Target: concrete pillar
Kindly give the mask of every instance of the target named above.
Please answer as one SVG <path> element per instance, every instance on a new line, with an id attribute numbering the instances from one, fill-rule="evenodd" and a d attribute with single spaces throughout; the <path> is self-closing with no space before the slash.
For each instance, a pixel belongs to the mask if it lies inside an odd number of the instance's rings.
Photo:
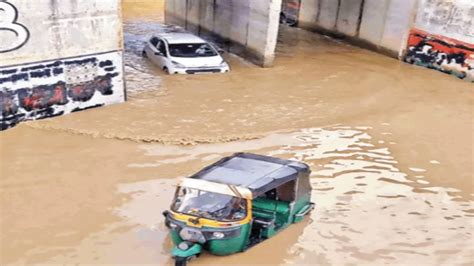
<path id="1" fill-rule="evenodd" d="M 254 1 L 252 0 L 250 5 L 249 28 L 247 43 L 248 51 L 251 56 L 255 57 L 254 61 L 265 67 L 270 67 L 273 63 L 279 28 L 279 15 L 281 8 L 281 0 L 258 0 Z"/>
<path id="2" fill-rule="evenodd" d="M 282 0 L 188 0 L 186 6 L 186 0 L 168 0 L 166 7 L 166 22 L 175 25 L 185 26 L 191 31 L 207 37 L 217 38 L 217 41 L 227 45 L 231 51 L 251 60 L 255 63 L 262 66 L 267 67 L 272 65 L 277 41 L 279 25 L 279 17 Z"/>
<path id="3" fill-rule="evenodd" d="M 358 28 L 361 8 L 363 1 L 361 0 L 341 0 L 339 11 L 337 19 L 337 24 L 336 28 L 338 32 L 343 33 L 349 36 L 356 36 Z"/>
<path id="4" fill-rule="evenodd" d="M 389 6 L 390 0 L 365 0 L 363 15 L 360 28 L 359 37 L 371 43 L 376 44 L 380 44 L 384 32 L 386 15 Z"/>

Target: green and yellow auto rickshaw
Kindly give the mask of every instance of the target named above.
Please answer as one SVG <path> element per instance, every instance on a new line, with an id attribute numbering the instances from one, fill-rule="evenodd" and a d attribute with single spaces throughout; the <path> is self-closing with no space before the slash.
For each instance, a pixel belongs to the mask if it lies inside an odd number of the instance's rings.
<path id="1" fill-rule="evenodd" d="M 259 155 L 244 153 L 238 153 L 225 158 L 207 167 L 191 177 L 182 179 L 178 185 L 175 197 L 170 210 L 164 212 L 166 225 L 170 230 L 171 238 L 175 246 L 172 251 L 172 255 L 175 260 L 176 265 L 186 265 L 189 260 L 199 256 L 204 249 L 215 255 L 228 255 L 241 252 L 273 236 L 293 223 L 300 222 L 314 208 L 314 204 L 310 202 L 311 194 L 311 187 L 309 178 L 310 172 L 309 166 L 303 163 Z"/>

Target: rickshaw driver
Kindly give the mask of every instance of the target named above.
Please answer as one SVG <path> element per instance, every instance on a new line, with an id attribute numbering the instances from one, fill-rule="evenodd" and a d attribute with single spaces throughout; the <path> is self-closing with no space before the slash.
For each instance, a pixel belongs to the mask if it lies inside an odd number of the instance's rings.
<path id="1" fill-rule="evenodd" d="M 245 218 L 246 214 L 246 207 L 245 200 L 227 195 L 219 194 L 195 189 L 183 188 L 178 195 L 175 205 L 175 209 L 179 212 L 185 214 L 189 214 L 200 218 L 215 219 L 226 221 L 233 221 Z"/>

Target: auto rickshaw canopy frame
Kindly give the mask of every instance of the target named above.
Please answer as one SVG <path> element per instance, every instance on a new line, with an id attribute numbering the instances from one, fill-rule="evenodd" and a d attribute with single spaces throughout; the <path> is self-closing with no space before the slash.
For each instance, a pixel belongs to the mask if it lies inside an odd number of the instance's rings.
<path id="1" fill-rule="evenodd" d="M 308 178 L 311 169 L 306 164 L 294 161 L 247 153 L 237 153 L 232 156 L 227 157 L 203 169 L 191 177 L 182 179 L 178 185 L 182 187 L 186 187 L 238 197 L 240 198 L 253 199 L 258 197 L 289 182 L 297 180 L 301 177 L 306 177 L 306 182 L 295 182 L 295 185 L 299 187 L 298 194 L 311 190 Z"/>

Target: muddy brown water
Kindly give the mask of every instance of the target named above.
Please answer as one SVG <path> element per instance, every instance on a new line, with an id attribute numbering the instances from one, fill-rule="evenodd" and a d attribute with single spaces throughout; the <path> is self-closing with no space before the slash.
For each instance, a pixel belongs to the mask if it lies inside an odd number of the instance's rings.
<path id="1" fill-rule="evenodd" d="M 161 25 L 162 1 L 124 1 L 127 82 L 130 100 L 126 103 L 48 120 L 26 123 L 0 134 L 1 156 L 0 264 L 85 265 L 164 265 L 173 263 L 169 257 L 171 246 L 161 214 L 169 205 L 177 178 L 188 175 L 226 155 L 242 150 L 304 161 L 312 166 L 313 201 L 317 204 L 316 210 L 307 219 L 244 253 L 226 257 L 217 257 L 205 254 L 190 265 L 248 265 L 393 264 L 474 264 L 473 119 L 473 85 L 444 74 L 416 67 L 318 35 L 286 27 L 281 30 L 275 67 L 270 69 L 258 68 L 233 55 L 226 54 L 233 71 L 227 75 L 167 76 L 140 56 L 143 41 L 152 33 L 177 29 Z"/>

